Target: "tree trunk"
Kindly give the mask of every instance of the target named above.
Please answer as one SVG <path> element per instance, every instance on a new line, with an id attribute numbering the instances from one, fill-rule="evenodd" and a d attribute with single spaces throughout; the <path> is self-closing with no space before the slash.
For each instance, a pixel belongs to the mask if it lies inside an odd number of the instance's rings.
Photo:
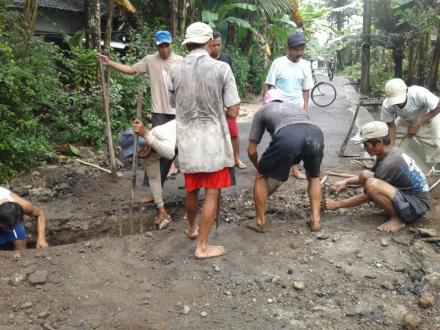
<path id="1" fill-rule="evenodd" d="M 438 90 L 437 81 L 438 83 L 438 76 L 440 57 L 440 32 L 438 32 L 433 52 L 432 57 L 427 83 L 428 88 L 433 92 L 437 92 Z"/>
<path id="2" fill-rule="evenodd" d="M 427 51 L 427 46 L 428 48 L 427 42 L 427 38 L 426 36 L 422 36 L 420 40 L 419 47 L 419 55 L 417 65 L 417 78 L 416 80 L 417 84 L 422 86 L 424 85 L 425 75 L 425 70 Z M 429 34 L 428 33 L 428 38 L 430 38 Z"/>
<path id="3" fill-rule="evenodd" d="M 175 38 L 177 34 L 178 24 L 178 0 L 170 0 L 171 18 L 171 31 L 174 38 Z"/>
<path id="4" fill-rule="evenodd" d="M 370 37 L 371 29 L 371 5 L 370 0 L 364 0 L 363 13 L 363 32 L 362 55 L 361 82 L 360 83 L 360 92 L 365 95 L 368 95 L 370 90 L 370 45 L 371 35 Z"/>
<path id="5" fill-rule="evenodd" d="M 100 4 L 99 0 L 89 0 L 84 2 L 85 6 L 85 11 L 87 19 L 86 34 L 86 47 L 92 50 L 96 50 L 100 49 L 100 36 L 101 32 L 100 25 Z"/>
<path id="6" fill-rule="evenodd" d="M 186 24 L 187 16 L 187 7 L 188 9 L 187 3 L 188 5 L 187 0 L 179 0 L 179 31 L 181 35 L 184 35 L 185 33 Z"/>
<path id="7" fill-rule="evenodd" d="M 415 46 L 414 43 L 411 42 L 409 46 L 408 62 L 408 68 L 407 77 L 406 82 L 407 80 L 408 85 L 412 85 L 414 80 L 415 70 L 416 65 L 414 64 L 416 63 L 417 51 Z"/>
<path id="8" fill-rule="evenodd" d="M 402 78 L 403 76 L 403 61 L 404 55 L 403 44 L 398 45 L 395 45 L 392 50 L 393 51 L 394 71 L 394 77 L 397 78 Z M 403 39 L 402 41 L 401 39 L 402 43 L 403 43 Z"/>
<path id="9" fill-rule="evenodd" d="M 236 34 L 237 28 L 235 24 L 229 23 L 228 24 L 228 32 L 227 37 L 226 44 L 229 45 L 235 46 L 236 44 Z"/>
<path id="10" fill-rule="evenodd" d="M 110 52 L 110 45 L 112 33 L 113 18 L 114 8 L 113 0 L 108 0 L 107 5 L 107 17 L 106 28 L 104 36 L 104 54 L 108 56 L 109 56 Z M 105 79 L 107 88 L 109 88 L 110 78 L 110 70 L 106 70 L 105 73 Z"/>
<path id="11" fill-rule="evenodd" d="M 245 56 L 249 56 L 252 44 L 253 38 L 253 32 L 249 30 L 248 30 L 244 39 L 241 43 L 241 47 L 240 48 Z"/>
<path id="12" fill-rule="evenodd" d="M 31 32 L 34 32 L 35 28 L 35 24 L 37 15 L 38 0 L 25 0 L 24 7 L 24 19 L 26 23 L 26 24 Z"/>

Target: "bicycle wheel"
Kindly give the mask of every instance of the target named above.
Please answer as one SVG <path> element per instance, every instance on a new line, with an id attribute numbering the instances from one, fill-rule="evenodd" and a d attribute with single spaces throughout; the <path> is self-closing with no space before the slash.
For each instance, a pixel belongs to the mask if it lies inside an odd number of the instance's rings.
<path id="1" fill-rule="evenodd" d="M 328 83 L 324 82 L 320 82 L 314 86 L 311 92 L 311 98 L 315 105 L 319 106 L 320 107 L 325 107 L 330 105 L 335 101 L 336 97 L 336 90 L 334 86 Z"/>

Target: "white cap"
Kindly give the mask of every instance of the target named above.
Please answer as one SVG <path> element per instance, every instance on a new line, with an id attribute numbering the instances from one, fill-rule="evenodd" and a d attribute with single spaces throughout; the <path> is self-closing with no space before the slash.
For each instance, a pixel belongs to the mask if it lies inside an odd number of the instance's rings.
<path id="1" fill-rule="evenodd" d="M 356 144 L 362 143 L 370 139 L 376 138 L 380 138 L 384 137 L 388 135 L 388 125 L 385 123 L 381 121 L 373 121 L 368 123 L 363 126 L 362 127 L 359 133 L 350 140 L 352 141 Z"/>
<path id="2" fill-rule="evenodd" d="M 182 45 L 189 43 L 204 44 L 213 38 L 213 32 L 212 28 L 208 25 L 204 23 L 200 22 L 195 22 L 187 27 L 185 36 L 185 40 L 183 41 Z"/>
<path id="3" fill-rule="evenodd" d="M 390 105 L 394 105 L 404 103 L 406 100 L 407 86 L 403 80 L 398 78 L 395 78 L 388 81 L 385 86 L 385 90 L 386 100 L 389 106 Z"/>

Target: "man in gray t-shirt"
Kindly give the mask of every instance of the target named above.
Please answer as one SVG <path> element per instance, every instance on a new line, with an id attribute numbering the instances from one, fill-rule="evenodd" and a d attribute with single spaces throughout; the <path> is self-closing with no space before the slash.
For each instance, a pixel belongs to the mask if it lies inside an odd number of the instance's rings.
<path id="1" fill-rule="evenodd" d="M 430 201 L 428 185 L 423 173 L 413 160 L 400 149 L 390 145 L 390 141 L 387 124 L 379 121 L 373 121 L 363 126 L 359 134 L 352 139 L 356 142 L 364 144 L 364 149 L 372 156 L 377 156 L 377 161 L 371 171 L 364 171 L 358 175 L 338 182 L 333 187 L 335 192 L 345 189 L 348 184 L 358 184 L 364 187 L 364 193 L 342 200 L 337 201 L 330 199 L 325 200 L 325 208 L 332 209 L 345 208 L 360 205 L 371 200 L 388 212 L 390 216 L 389 220 L 376 229 L 383 231 L 390 232 L 398 231 L 408 223 L 412 223 L 420 219 L 430 208 Z"/>
<path id="2" fill-rule="evenodd" d="M 291 166 L 302 160 L 306 171 L 311 212 L 310 228 L 314 231 L 320 231 L 320 205 L 321 201 L 320 168 L 323 156 L 324 140 L 322 131 L 310 121 L 308 114 L 300 107 L 291 103 L 284 103 L 282 93 L 275 89 L 271 89 L 266 94 L 265 99 L 269 102 L 256 113 L 253 120 L 249 137 L 248 155 L 257 170 L 254 188 L 254 197 L 256 208 L 256 220 L 246 226 L 258 232 L 265 232 L 265 213 L 268 196 L 272 193 L 284 182 L 288 179 Z M 272 141 L 259 160 L 258 158 L 257 146 L 266 130 L 272 135 Z"/>

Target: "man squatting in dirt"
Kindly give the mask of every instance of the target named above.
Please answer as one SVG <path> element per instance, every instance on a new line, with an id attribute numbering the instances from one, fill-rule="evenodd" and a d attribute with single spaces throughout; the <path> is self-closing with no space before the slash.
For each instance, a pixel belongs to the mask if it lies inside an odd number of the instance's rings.
<path id="1" fill-rule="evenodd" d="M 332 187 L 335 192 L 343 190 L 350 184 L 358 184 L 364 186 L 364 193 L 342 200 L 337 201 L 330 199 L 323 201 L 327 209 L 347 208 L 363 204 L 371 200 L 386 211 L 390 216 L 389 220 L 381 225 L 376 229 L 387 232 L 393 232 L 402 229 L 406 224 L 417 222 L 430 208 L 430 199 L 428 186 L 425 176 L 413 160 L 400 149 L 391 145 L 389 135 L 388 127 L 386 123 L 379 121 L 373 121 L 363 126 L 358 135 L 351 139 L 356 143 L 363 143 L 365 149 L 370 156 L 376 156 L 377 160 L 371 171 L 365 170 L 358 175 L 338 182 Z"/>
<path id="2" fill-rule="evenodd" d="M 209 246 L 207 240 L 218 211 L 221 188 L 227 188 L 233 184 L 234 158 L 227 118 L 237 118 L 239 111 L 240 100 L 234 76 L 228 64 L 214 59 L 210 57 L 213 34 L 212 30 L 206 23 L 196 22 L 187 27 L 184 43 L 190 53 L 181 61 L 173 65 L 169 72 L 170 83 L 169 87 L 171 104 L 176 106 L 177 146 L 178 144 L 180 169 L 184 173 L 186 192 L 185 207 L 189 223 L 188 228 L 185 232 L 189 238 L 199 237 L 195 252 L 195 258 L 206 258 L 219 256 L 225 254 L 224 246 Z M 205 198 L 200 217 L 200 229 L 196 224 L 196 214 L 198 206 L 198 193 L 202 187 L 205 191 Z"/>
<path id="3" fill-rule="evenodd" d="M 140 120 L 134 120 L 132 130 L 128 130 L 119 134 L 119 142 L 122 148 L 120 157 L 124 158 L 133 154 L 134 134 L 140 135 L 138 156 L 142 161 L 146 172 L 150 182 L 150 187 L 157 210 L 157 214 L 155 222 L 156 226 L 160 230 L 164 228 L 171 222 L 171 218 L 167 212 L 163 200 L 160 166 L 159 160 L 162 158 L 169 160 L 173 159 L 175 155 L 176 139 L 176 121 L 172 120 L 164 124 L 153 127 L 150 131 L 146 129 Z"/>
<path id="4" fill-rule="evenodd" d="M 27 234 L 23 224 L 23 214 L 35 217 L 37 222 L 37 234 L 38 232 L 36 248 L 47 248 L 48 246 L 45 236 L 46 219 L 43 211 L 28 201 L 13 193 L 7 189 L 0 187 L 0 245 L 2 245 L 13 242 L 15 251 L 26 249 Z"/>
<path id="5" fill-rule="evenodd" d="M 278 89 L 271 89 L 266 92 L 264 99 L 265 105 L 256 112 L 252 124 L 249 136 L 248 154 L 249 158 L 257 170 L 254 188 L 254 199 L 256 207 L 256 220 L 246 226 L 258 232 L 265 232 L 265 216 L 267 199 L 282 183 L 288 180 L 291 165 L 298 164 L 302 159 L 308 182 L 308 193 L 311 209 L 310 229 L 314 231 L 320 231 L 320 207 L 321 201 L 320 168 L 323 157 L 324 143 L 324 137 L 321 129 L 311 122 L 309 117 L 302 107 L 292 103 L 284 102 L 284 96 Z M 260 159 L 258 159 L 257 147 L 266 129 L 271 134 L 272 138 L 268 147 L 264 152 Z"/>
<path id="6" fill-rule="evenodd" d="M 172 39 L 171 34 L 167 31 L 158 31 L 155 35 L 157 53 L 145 56 L 136 64 L 130 66 L 114 62 L 104 55 L 100 55 L 104 65 L 112 68 L 122 73 L 131 74 L 148 74 L 150 78 L 151 101 L 152 107 L 151 121 L 153 127 L 164 124 L 175 119 L 175 109 L 169 105 L 169 100 L 166 86 L 167 74 L 171 66 L 183 57 L 173 53 L 171 47 Z M 161 158 L 160 161 L 161 181 L 162 187 L 168 174 L 178 172 L 174 167 L 172 160 Z M 160 213 L 157 220 L 160 222 L 167 219 L 167 213 Z M 146 203 L 151 202 L 153 199 L 150 195 L 140 201 Z M 148 181 L 151 186 L 151 177 Z"/>

